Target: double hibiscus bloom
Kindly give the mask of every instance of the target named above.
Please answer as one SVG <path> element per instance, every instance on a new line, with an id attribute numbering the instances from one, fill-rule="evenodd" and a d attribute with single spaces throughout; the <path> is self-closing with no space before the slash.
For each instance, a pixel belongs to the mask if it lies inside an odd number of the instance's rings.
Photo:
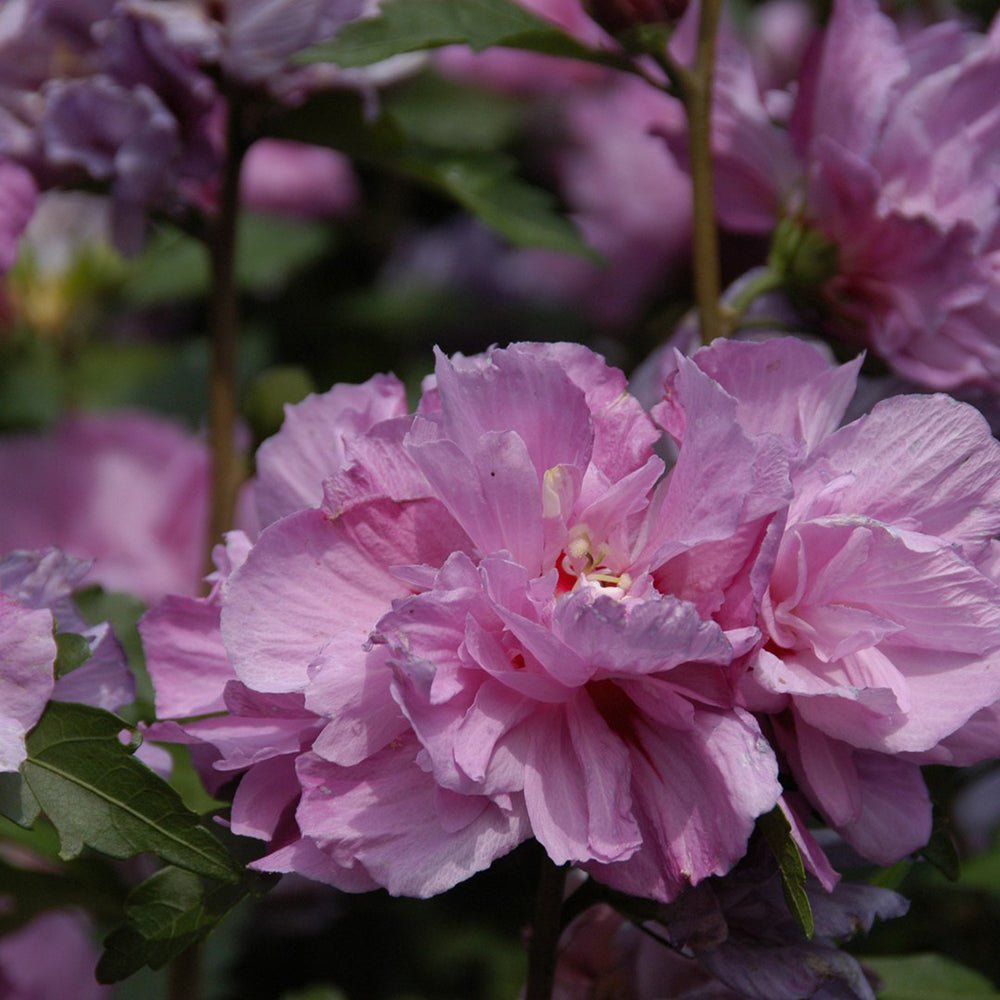
<path id="1" fill-rule="evenodd" d="M 923 845 L 930 833 L 930 805 L 918 768 L 924 762 L 969 763 L 1000 752 L 1000 601 L 993 536 L 1000 530 L 1000 448 L 975 410 L 944 397 L 897 397 L 839 431 L 858 365 L 833 366 L 810 345 L 784 338 L 763 343 L 722 342 L 675 363 L 650 417 L 627 392 L 624 376 L 580 345 L 520 344 L 472 358 L 440 356 L 415 413 L 408 414 L 402 386 L 390 376 L 332 390 L 290 409 L 284 429 L 258 455 L 259 536 L 230 534 L 210 598 L 170 598 L 148 614 L 142 628 L 162 719 L 195 720 L 161 724 L 160 735 L 194 744 L 220 782 L 243 771 L 232 808 L 233 829 L 270 842 L 262 870 L 297 871 L 353 891 L 384 885 L 391 893 L 424 896 L 442 892 L 534 836 L 556 863 L 574 862 L 616 889 L 664 900 L 741 859 L 757 816 L 781 806 L 810 868 L 829 888 L 837 878 L 804 824 L 811 807 L 864 855 L 885 863 Z M 656 451 L 663 428 L 675 444 L 669 470 Z"/>

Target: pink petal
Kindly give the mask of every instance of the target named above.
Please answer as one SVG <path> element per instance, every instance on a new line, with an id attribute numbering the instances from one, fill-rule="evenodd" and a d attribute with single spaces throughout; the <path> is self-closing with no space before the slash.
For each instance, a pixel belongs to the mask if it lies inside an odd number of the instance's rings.
<path id="1" fill-rule="evenodd" d="M 407 405 L 405 389 L 393 375 L 377 375 L 362 385 L 338 384 L 322 395 L 311 395 L 296 405 L 286 405 L 284 423 L 280 431 L 263 443 L 258 451 L 256 497 L 261 526 L 265 527 L 278 518 L 301 509 L 317 506 L 322 498 L 324 481 L 342 468 L 345 460 L 345 445 L 351 438 L 362 434 L 379 421 L 406 414 Z"/>
<path id="2" fill-rule="evenodd" d="M 744 854 L 756 817 L 774 807 L 781 793 L 775 758 L 751 716 L 738 710 L 734 713 L 696 712 L 693 731 L 675 732 L 640 719 L 635 725 L 639 743 L 632 749 L 633 803 L 643 837 L 643 848 L 632 858 L 619 864 L 585 866 L 600 880 L 616 889 L 669 902 L 685 887 L 713 874 L 725 874 Z"/>
<path id="3" fill-rule="evenodd" d="M 304 794 L 296 816 L 304 834 L 312 839 L 340 866 L 359 863 L 392 894 L 426 897 L 440 893 L 490 865 L 497 858 L 509 852 L 528 835 L 527 825 L 519 808 L 507 813 L 491 803 L 461 830 L 446 830 L 438 813 L 437 787 L 432 778 L 413 763 L 416 742 L 408 740 L 387 748 L 353 768 L 340 768 L 308 753 L 299 758 L 298 771 Z M 454 809 L 447 807 L 447 821 L 455 818 Z"/>
<path id="4" fill-rule="evenodd" d="M 266 528 L 245 562 L 228 583 L 222 617 L 222 634 L 238 677 L 258 691 L 304 691 L 309 681 L 309 664 L 329 645 L 328 654 L 341 656 L 346 669 L 363 671 L 365 647 L 373 626 L 394 598 L 405 596 L 407 590 L 390 571 L 390 566 L 439 561 L 463 544 L 450 520 L 441 521 L 439 505 L 427 500 L 399 505 L 384 499 L 361 504 L 334 519 L 323 511 L 308 510 L 293 514 Z"/>
<path id="5" fill-rule="evenodd" d="M 977 545 L 998 532 L 1000 518 L 1000 443 L 993 440 L 985 420 L 971 407 L 944 396 L 904 396 L 880 402 L 870 414 L 835 433 L 814 454 L 808 470 L 797 484 L 797 498 L 793 510 L 806 510 L 823 485 L 847 474 L 851 477 L 837 485 L 836 510 L 855 513 L 962 544 Z"/>
<path id="6" fill-rule="evenodd" d="M 222 642 L 219 604 L 202 599 L 168 596 L 148 611 L 139 623 L 148 669 L 154 685 L 157 717 L 161 719 L 180 718 L 220 711 L 224 708 L 223 693 L 226 683 L 236 677 Z"/>

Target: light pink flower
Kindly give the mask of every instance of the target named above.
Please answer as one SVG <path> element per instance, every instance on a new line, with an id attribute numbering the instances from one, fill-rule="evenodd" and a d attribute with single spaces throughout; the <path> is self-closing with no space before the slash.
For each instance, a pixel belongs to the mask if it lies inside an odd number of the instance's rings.
<path id="1" fill-rule="evenodd" d="M 132 591 L 149 600 L 168 592 L 191 593 L 198 587 L 207 514 L 208 456 L 203 444 L 170 422 L 146 414 L 120 412 L 106 415 L 76 415 L 65 420 L 51 432 L 10 435 L 0 439 L 0 478 L 6 485 L 0 500 L 0 551 L 43 548 L 52 545 L 94 561 L 91 579 L 110 589 Z"/>
<path id="2" fill-rule="evenodd" d="M 166 721 L 225 712 L 226 716 L 189 722 L 164 721 L 148 729 L 149 740 L 187 743 L 208 787 L 214 791 L 236 774 L 244 773 L 234 799 L 230 825 L 237 834 L 267 840 L 271 847 L 268 870 L 302 870 L 315 878 L 351 884 L 358 890 L 375 887 L 363 870 L 350 874 L 301 837 L 293 815 L 301 793 L 294 772 L 295 758 L 311 745 L 324 722 L 305 706 L 302 694 L 260 693 L 238 681 L 220 633 L 220 616 L 227 579 L 244 563 L 253 542 L 241 532 L 231 532 L 214 553 L 217 569 L 207 598 L 170 594 L 149 610 L 139 624 L 155 689 L 157 718 Z M 326 394 L 312 396 L 287 409 L 282 430 L 263 445 L 258 453 L 253 497 L 257 520 L 264 526 L 293 513 L 320 504 L 324 480 L 342 469 L 353 439 L 378 423 L 406 412 L 404 387 L 391 376 L 377 376 L 360 386 L 339 385 Z"/>
<path id="3" fill-rule="evenodd" d="M 718 466 L 697 455 L 679 462 L 669 483 L 652 493 L 663 466 L 650 449 L 659 435 L 625 390 L 624 378 L 583 348 L 566 345 L 519 345 L 476 358 L 440 359 L 415 420 L 392 418 L 347 441 L 348 465 L 326 483 L 324 507 L 290 514 L 269 525 L 222 591 L 222 638 L 238 679 L 252 691 L 300 698 L 326 725 L 295 765 L 302 793 L 295 818 L 303 840 L 260 861 L 259 867 L 306 871 L 348 889 L 379 883 L 395 893 L 430 895 L 461 881 L 534 833 L 556 859 L 588 863 L 604 879 L 629 890 L 669 898 L 688 882 L 726 870 L 741 856 L 756 816 L 773 806 L 779 794 L 773 757 L 751 716 L 732 707 L 724 666 L 757 632 L 725 633 L 688 603 L 656 591 L 651 571 L 699 543 L 726 537 L 748 518 L 761 518 L 787 500 L 787 481 L 764 472 L 758 447 L 738 430 L 716 424 L 692 435 L 692 445 L 717 449 Z M 751 494 L 725 499 L 724 467 L 734 469 Z"/>
<path id="4" fill-rule="evenodd" d="M 757 609 L 765 639 L 742 682 L 747 706 L 770 713 L 773 732 L 802 788 L 828 821 L 868 858 L 887 863 L 923 845 L 930 833 L 930 809 L 917 764 L 997 701 L 1000 690 L 1000 591 L 988 567 L 992 538 L 1000 528 L 1000 448 L 975 410 L 943 396 L 897 397 L 879 404 L 870 414 L 839 430 L 834 430 L 849 397 L 854 370 L 826 368 L 819 353 L 797 341 L 777 340 L 759 344 L 729 342 L 701 351 L 691 362 L 714 376 L 738 402 L 741 424 L 756 434 L 781 440 L 792 458 L 793 498 L 783 522 L 775 522 L 749 576 L 758 581 L 749 604 L 728 592 L 721 614 Z M 983 757 L 1000 752 L 1000 731 L 994 729 L 991 740 L 977 742 Z"/>

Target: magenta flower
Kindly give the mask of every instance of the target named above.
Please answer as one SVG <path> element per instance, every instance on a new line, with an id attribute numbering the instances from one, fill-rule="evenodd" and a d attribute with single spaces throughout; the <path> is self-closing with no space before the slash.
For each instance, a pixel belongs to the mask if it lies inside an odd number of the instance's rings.
<path id="1" fill-rule="evenodd" d="M 0 440 L 0 476 L 7 485 L 0 499 L 0 551 L 41 548 L 52 545 L 94 561 L 92 579 L 108 588 L 132 591 L 149 600 L 167 592 L 192 593 L 199 583 L 207 509 L 207 451 L 200 442 L 167 421 L 136 412 L 101 416 L 81 415 L 69 418 L 50 433 L 10 435 Z"/>
<path id="2" fill-rule="evenodd" d="M 714 142 L 718 168 L 719 215 L 723 225 L 741 232 L 769 232 L 784 217 L 776 248 L 792 284 L 820 290 L 833 331 L 851 343 L 869 344 L 898 374 L 929 388 L 983 387 L 995 393 L 1000 382 L 1000 349 L 996 333 L 1000 319 L 1000 286 L 995 261 L 1000 220 L 998 186 L 1000 54 L 995 27 L 986 37 L 964 31 L 956 21 L 937 25 L 904 38 L 871 0 L 837 0 L 829 24 L 800 75 L 795 102 L 762 98 L 747 53 L 731 42 L 721 52 Z M 803 253 L 799 241 L 804 231 L 815 254 Z"/>

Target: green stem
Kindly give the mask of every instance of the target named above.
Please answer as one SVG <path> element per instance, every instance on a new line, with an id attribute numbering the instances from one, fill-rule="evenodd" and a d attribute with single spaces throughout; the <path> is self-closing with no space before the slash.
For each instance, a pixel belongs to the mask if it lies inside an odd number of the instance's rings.
<path id="1" fill-rule="evenodd" d="M 528 976 L 525 1000 L 550 1000 L 554 986 L 557 958 L 557 949 L 560 933 L 560 919 L 567 868 L 557 866 L 543 853 L 537 893 L 534 920 L 529 941 Z"/>
<path id="2" fill-rule="evenodd" d="M 702 0 L 694 69 L 679 74 L 677 82 L 688 120 L 694 215 L 694 285 L 703 343 L 709 343 L 725 333 L 719 305 L 721 286 L 717 230 L 715 216 L 711 138 L 712 87 L 715 64 L 715 50 L 722 0 Z"/>
<path id="3" fill-rule="evenodd" d="M 743 327 L 744 316 L 749 308 L 756 299 L 765 294 L 783 289 L 785 285 L 784 277 L 773 270 L 766 269 L 749 281 L 723 308 L 725 326 L 727 335 Z"/>
<path id="4" fill-rule="evenodd" d="M 236 375 L 238 324 L 238 306 L 235 274 L 240 174 L 246 143 L 242 130 L 240 108 L 236 97 L 229 100 L 227 116 L 227 150 L 220 188 L 218 214 L 209 233 L 209 249 L 211 277 L 210 310 L 211 350 L 209 416 L 209 437 L 212 461 L 210 517 L 207 545 L 206 566 L 211 569 L 211 550 L 223 533 L 231 528 L 239 479 L 234 440 L 237 414 Z"/>

